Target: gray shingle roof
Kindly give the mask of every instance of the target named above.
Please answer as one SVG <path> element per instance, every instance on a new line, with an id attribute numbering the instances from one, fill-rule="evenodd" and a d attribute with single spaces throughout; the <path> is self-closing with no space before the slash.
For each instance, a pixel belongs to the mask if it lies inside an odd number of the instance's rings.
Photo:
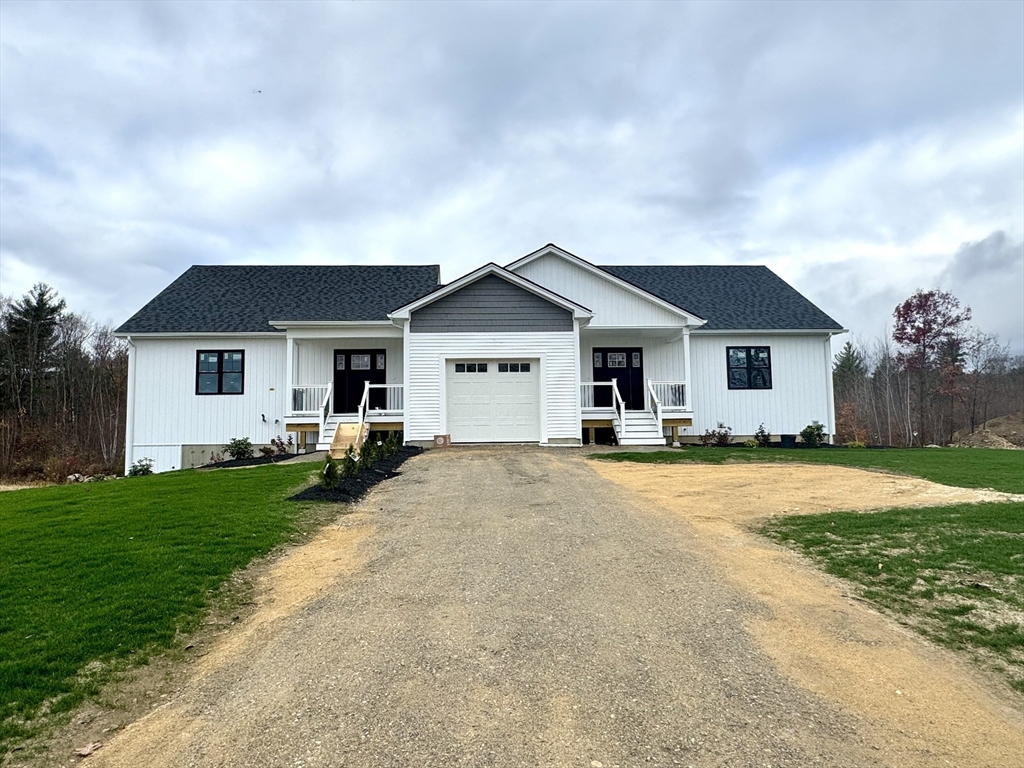
<path id="1" fill-rule="evenodd" d="M 220 333 L 275 332 L 268 323 L 272 320 L 312 321 L 365 321 L 386 320 L 387 313 L 437 288 L 440 274 L 438 265 L 408 266 L 194 266 L 189 269 L 117 329 L 117 333 Z"/>
<path id="2" fill-rule="evenodd" d="M 703 328 L 710 330 L 747 329 L 780 330 L 842 330 L 843 327 L 765 266 L 598 266 L 604 270 L 678 307 L 707 320 Z"/>

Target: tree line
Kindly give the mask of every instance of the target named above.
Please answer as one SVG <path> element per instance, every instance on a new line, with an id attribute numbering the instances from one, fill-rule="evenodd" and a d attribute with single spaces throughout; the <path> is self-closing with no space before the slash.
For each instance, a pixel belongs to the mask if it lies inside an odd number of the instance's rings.
<path id="1" fill-rule="evenodd" d="M 837 441 L 898 446 L 944 445 L 954 441 L 955 432 L 973 432 L 991 418 L 1024 411 L 1024 355 L 1013 355 L 997 336 L 970 326 L 971 310 L 948 291 L 919 291 L 895 308 L 891 334 L 859 346 L 849 340 L 835 358 L 833 371 Z"/>
<path id="2" fill-rule="evenodd" d="M 123 471 L 127 386 L 127 343 L 114 337 L 112 328 L 67 310 L 66 304 L 49 285 L 37 284 L 19 301 L 0 295 L 0 475 L 61 481 L 74 472 L 93 475 Z"/>

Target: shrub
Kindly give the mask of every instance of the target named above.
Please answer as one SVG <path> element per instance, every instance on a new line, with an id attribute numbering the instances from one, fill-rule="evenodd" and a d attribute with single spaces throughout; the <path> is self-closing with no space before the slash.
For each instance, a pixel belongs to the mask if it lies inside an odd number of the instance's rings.
<path id="1" fill-rule="evenodd" d="M 807 447 L 814 448 L 820 447 L 825 441 L 824 429 L 823 425 L 815 421 L 808 425 L 800 432 L 800 436 L 803 442 Z"/>
<path id="2" fill-rule="evenodd" d="M 845 448 L 858 449 L 862 449 L 866 447 L 864 442 L 856 441 L 850 441 L 845 444 Z"/>
<path id="3" fill-rule="evenodd" d="M 743 442 L 744 447 L 751 448 L 755 448 L 759 447 L 758 441 L 754 439 L 748 439 Z"/>
<path id="4" fill-rule="evenodd" d="M 219 452 L 211 452 L 210 459 L 209 463 L 214 464 L 219 463 L 224 461 L 224 457 L 223 453 Z"/>
<path id="5" fill-rule="evenodd" d="M 351 445 L 346 450 L 344 457 L 339 461 L 339 475 L 342 477 L 353 477 L 358 473 L 360 466 L 360 460 L 357 460 Z"/>
<path id="6" fill-rule="evenodd" d="M 272 451 L 279 455 L 291 454 L 294 441 L 292 436 L 288 437 L 287 441 L 282 440 L 281 434 L 270 441 L 272 447 Z"/>
<path id="7" fill-rule="evenodd" d="M 726 447 L 730 445 L 731 441 L 731 428 L 720 424 L 718 429 L 712 430 L 706 430 L 704 434 L 699 437 L 700 444 L 705 447 Z"/>
<path id="8" fill-rule="evenodd" d="M 149 458 L 140 458 L 134 462 L 129 469 L 128 474 L 129 477 L 133 477 L 151 475 L 153 474 L 153 469 L 154 461 Z"/>
<path id="9" fill-rule="evenodd" d="M 765 426 L 762 422 L 755 433 L 754 438 L 757 446 L 764 448 L 770 447 L 771 437 L 770 433 L 766 430 Z"/>
<path id="10" fill-rule="evenodd" d="M 321 472 L 320 481 L 321 486 L 329 490 L 334 489 L 338 484 L 340 474 L 338 465 L 333 458 L 328 455 L 326 459 L 325 464 Z"/>
<path id="11" fill-rule="evenodd" d="M 65 457 L 51 457 L 44 462 L 43 469 L 44 478 L 52 482 L 64 482 L 69 475 L 83 472 L 84 466 L 84 462 L 77 457 L 73 456 Z"/>
<path id="12" fill-rule="evenodd" d="M 237 460 L 249 458 L 253 458 L 253 447 L 251 441 L 247 438 L 234 438 L 224 447 L 224 451 L 233 459 Z"/>
<path id="13" fill-rule="evenodd" d="M 44 466 L 42 462 L 33 458 L 25 458 L 15 461 L 11 468 L 11 474 L 16 477 L 27 478 L 41 477 L 44 473 Z"/>
<path id="14" fill-rule="evenodd" d="M 262 446 L 259 450 L 261 455 L 264 457 L 270 457 L 276 455 L 277 452 L 274 447 L 266 446 Z"/>

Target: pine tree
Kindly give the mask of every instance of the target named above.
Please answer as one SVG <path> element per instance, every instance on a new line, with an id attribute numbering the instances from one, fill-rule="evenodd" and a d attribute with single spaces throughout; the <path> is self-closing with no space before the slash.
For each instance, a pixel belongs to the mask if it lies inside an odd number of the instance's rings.
<path id="1" fill-rule="evenodd" d="M 55 291 L 43 283 L 38 283 L 23 298 L 11 304 L 4 318 L 3 329 L 5 358 L 3 366 L 5 394 L 16 408 L 32 419 L 39 413 L 42 401 L 42 392 L 47 374 L 52 368 L 59 323 L 66 305 L 63 299 L 58 300 Z"/>

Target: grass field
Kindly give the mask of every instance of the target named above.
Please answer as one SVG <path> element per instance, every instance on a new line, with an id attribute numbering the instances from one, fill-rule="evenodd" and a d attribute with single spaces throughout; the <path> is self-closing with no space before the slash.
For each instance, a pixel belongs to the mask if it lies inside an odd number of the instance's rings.
<path id="1" fill-rule="evenodd" d="M 896 510 L 868 513 L 844 512 L 778 518 L 762 525 L 760 532 L 806 555 L 826 571 L 851 582 L 858 595 L 941 645 L 961 651 L 980 663 L 1003 673 L 1012 688 L 1024 693 L 1024 503 L 1014 502 Z M 661 451 L 596 454 L 595 458 L 651 463 L 751 461 L 805 462 L 885 470 L 919 477 L 948 485 L 1024 493 L 1024 451 L 967 449 L 804 450 L 732 448 L 690 448 Z"/>
<path id="2" fill-rule="evenodd" d="M 859 595 L 938 643 L 968 653 L 977 660 L 1004 673 L 1013 688 L 1024 694 L 1024 503 L 994 503 L 865 513 L 836 513 L 775 519 L 760 530 L 766 535 L 805 554 L 826 571 L 857 584 Z"/>
<path id="3" fill-rule="evenodd" d="M 296 533 L 310 507 L 283 500 L 307 481 L 311 464 L 286 464 L 217 472 L 186 471 L 99 483 L 43 488 L 0 493 L 0 703 L 0 758 L 12 742 L 32 734 L 42 714 L 68 711 L 95 693 L 119 663 L 143 661 L 147 654 L 172 644 L 177 632 L 193 628 L 219 586 L 235 571 Z"/>
<path id="4" fill-rule="evenodd" d="M 648 463 L 698 462 L 719 464 L 726 462 L 789 462 L 820 463 L 883 470 L 920 477 L 948 485 L 973 488 L 989 488 L 1014 493 L 1024 493 L 1024 451 L 959 448 L 929 449 L 798 449 L 749 448 L 741 447 L 717 448 L 690 447 L 663 451 L 599 453 L 593 454 L 590 458 Z"/>

